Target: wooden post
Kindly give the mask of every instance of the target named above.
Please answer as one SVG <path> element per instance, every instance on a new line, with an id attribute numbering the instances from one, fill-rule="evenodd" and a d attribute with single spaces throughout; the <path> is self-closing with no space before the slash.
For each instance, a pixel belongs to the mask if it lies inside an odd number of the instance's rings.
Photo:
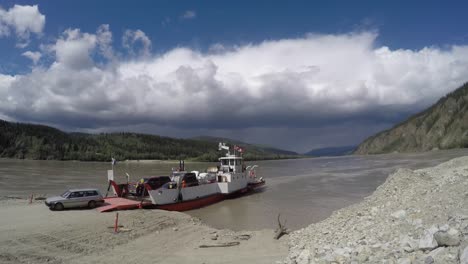
<path id="1" fill-rule="evenodd" d="M 118 231 L 118 216 L 119 216 L 118 212 L 116 212 L 115 221 L 114 229 L 114 233 L 117 233 Z"/>
<path id="2" fill-rule="evenodd" d="M 33 194 L 31 194 L 29 200 L 29 204 L 32 204 L 33 196 Z"/>
<path id="3" fill-rule="evenodd" d="M 278 227 L 275 231 L 274 239 L 278 240 L 280 237 L 284 235 L 289 233 L 289 232 L 285 226 L 286 222 L 286 221 L 283 223 L 280 222 L 280 214 L 278 214 L 278 219 L 277 217 L 278 223 Z"/>

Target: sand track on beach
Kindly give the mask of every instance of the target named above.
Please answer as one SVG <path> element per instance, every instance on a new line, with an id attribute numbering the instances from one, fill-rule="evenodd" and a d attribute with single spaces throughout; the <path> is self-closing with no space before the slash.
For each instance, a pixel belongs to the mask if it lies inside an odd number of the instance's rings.
<path id="1" fill-rule="evenodd" d="M 182 213 L 157 210 L 119 211 L 119 224 L 123 226 L 118 234 L 113 232 L 115 213 L 100 213 L 94 210 L 68 210 L 60 212 L 49 211 L 40 201 L 29 204 L 26 200 L 16 199 L 0 200 L 0 263 L 114 263 L 118 262 L 131 263 L 237 263 L 241 261 L 248 261 L 254 263 L 272 263 L 285 257 L 287 253 L 287 237 L 278 241 L 273 239 L 273 230 L 266 230 L 250 232 L 235 232 L 228 230 L 217 230 L 203 224 L 197 219 Z M 238 246 L 213 248 L 200 248 L 201 245 L 215 245 L 230 242 L 239 242 Z"/>

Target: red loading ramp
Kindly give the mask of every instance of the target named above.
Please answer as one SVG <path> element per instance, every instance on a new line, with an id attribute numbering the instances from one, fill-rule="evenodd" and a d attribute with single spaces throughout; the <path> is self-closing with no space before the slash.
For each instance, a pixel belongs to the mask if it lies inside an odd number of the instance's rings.
<path id="1" fill-rule="evenodd" d="M 118 197 L 110 197 L 108 198 L 104 198 L 104 202 L 105 201 L 103 206 L 96 208 L 100 212 L 107 212 L 117 210 L 124 210 L 137 209 L 152 204 L 149 202 L 142 201 L 144 202 Z"/>

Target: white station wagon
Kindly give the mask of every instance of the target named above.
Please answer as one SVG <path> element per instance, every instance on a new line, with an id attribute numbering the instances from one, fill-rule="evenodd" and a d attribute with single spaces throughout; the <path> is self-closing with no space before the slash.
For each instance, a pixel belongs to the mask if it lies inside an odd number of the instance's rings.
<path id="1" fill-rule="evenodd" d="M 83 207 L 94 208 L 104 202 L 103 198 L 98 189 L 90 188 L 88 189 L 71 189 L 65 192 L 61 196 L 50 197 L 46 199 L 45 204 L 52 210 L 62 210 L 65 208 L 74 208 Z"/>

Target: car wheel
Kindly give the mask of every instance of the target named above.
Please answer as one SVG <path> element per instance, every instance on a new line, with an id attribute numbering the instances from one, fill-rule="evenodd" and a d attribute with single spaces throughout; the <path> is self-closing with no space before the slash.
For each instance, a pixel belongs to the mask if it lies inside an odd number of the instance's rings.
<path id="1" fill-rule="evenodd" d="M 92 209 L 96 207 L 96 202 L 94 201 L 90 201 L 88 204 L 88 208 Z"/>
<path id="2" fill-rule="evenodd" d="M 64 207 L 62 203 L 56 203 L 53 208 L 54 208 L 54 210 L 60 211 L 64 209 Z"/>

